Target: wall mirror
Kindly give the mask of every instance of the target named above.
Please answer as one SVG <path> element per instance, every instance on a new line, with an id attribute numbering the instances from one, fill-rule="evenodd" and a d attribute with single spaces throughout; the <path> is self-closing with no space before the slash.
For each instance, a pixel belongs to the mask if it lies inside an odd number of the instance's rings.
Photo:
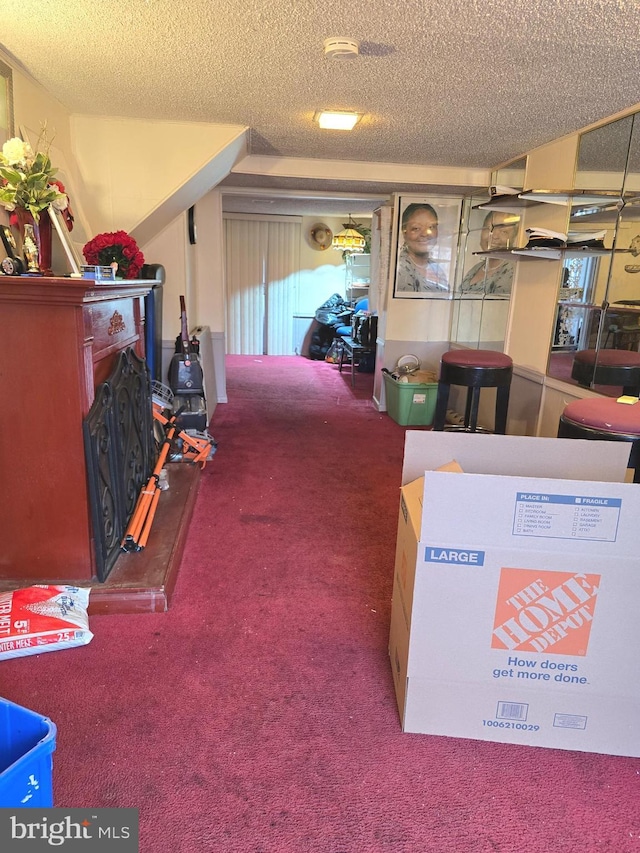
<path id="1" fill-rule="evenodd" d="M 635 194 L 640 194 L 640 115 L 635 114 L 631 134 L 623 190 L 626 199 Z"/>
<path id="2" fill-rule="evenodd" d="M 527 161 L 527 157 L 522 157 L 505 165 L 496 170 L 492 174 L 492 185 L 504 187 L 509 187 L 520 190 L 524 189 L 524 183 Z"/>
<path id="3" fill-rule="evenodd" d="M 621 192 L 623 188 L 633 122 L 633 116 L 628 116 L 582 134 L 579 141 L 575 182 L 575 189 Z"/>
<path id="4" fill-rule="evenodd" d="M 595 241 L 594 247 L 583 252 L 566 252 L 563 262 L 555 326 L 549 360 L 548 375 L 614 397 L 629 389 L 623 382 L 629 375 L 618 368 L 626 361 L 633 362 L 640 348 L 640 114 L 634 114 L 583 134 L 579 142 L 575 186 L 578 190 L 589 190 L 602 197 L 581 207 L 575 198 L 568 217 L 568 230 Z"/>
<path id="5" fill-rule="evenodd" d="M 491 209 L 491 196 L 487 193 L 465 199 L 462 218 L 463 224 L 458 255 L 456 281 L 452 306 L 451 341 L 470 348 L 503 350 L 516 263 L 507 252 L 518 244 L 520 217 L 517 212 Z M 524 188 L 526 158 L 521 158 L 493 172 L 492 186 L 520 191 Z M 478 256 L 475 252 L 495 252 L 490 256 Z"/>

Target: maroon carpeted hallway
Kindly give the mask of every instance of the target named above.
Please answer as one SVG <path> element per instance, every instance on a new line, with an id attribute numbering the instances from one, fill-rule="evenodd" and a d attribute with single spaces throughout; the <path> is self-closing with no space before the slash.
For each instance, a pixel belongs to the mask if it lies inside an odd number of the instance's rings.
<path id="1" fill-rule="evenodd" d="M 355 392 L 334 366 L 301 358 L 228 357 L 228 404 L 217 405 L 211 429 L 220 447 L 205 471 L 174 598 L 168 614 L 92 617 L 95 638 L 90 646 L 0 663 L 0 695 L 50 716 L 58 725 L 58 749 L 54 756 L 54 792 L 56 806 L 139 806 L 142 853 L 545 853 L 640 852 L 639 760 L 401 733 L 387 654 L 387 643 L 404 430 L 370 403 L 372 376 L 358 374 Z"/>

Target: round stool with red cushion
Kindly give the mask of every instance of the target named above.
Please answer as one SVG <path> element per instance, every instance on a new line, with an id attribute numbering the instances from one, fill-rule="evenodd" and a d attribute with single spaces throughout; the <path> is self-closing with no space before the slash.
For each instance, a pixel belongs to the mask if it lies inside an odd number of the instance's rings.
<path id="1" fill-rule="evenodd" d="M 592 384 L 612 386 L 622 386 L 624 394 L 639 396 L 640 392 L 640 352 L 613 349 L 609 350 L 603 349 L 598 350 L 592 349 L 577 352 L 574 357 L 572 365 L 571 377 L 584 387 L 588 387 Z"/>
<path id="2" fill-rule="evenodd" d="M 480 389 L 488 387 L 497 388 L 494 427 L 494 432 L 498 434 L 506 434 L 508 404 L 513 368 L 513 363 L 510 357 L 501 352 L 490 350 L 453 350 L 442 354 L 433 429 L 437 431 L 444 431 L 450 390 L 452 385 L 467 387 L 467 394 L 463 430 L 476 433 L 479 404 Z"/>
<path id="3" fill-rule="evenodd" d="M 625 441 L 631 443 L 629 467 L 634 469 L 634 483 L 640 482 L 640 403 L 629 404 L 619 403 L 614 399 L 604 397 L 576 400 L 566 406 L 560 418 L 558 433 L 559 438 L 591 439 Z"/>

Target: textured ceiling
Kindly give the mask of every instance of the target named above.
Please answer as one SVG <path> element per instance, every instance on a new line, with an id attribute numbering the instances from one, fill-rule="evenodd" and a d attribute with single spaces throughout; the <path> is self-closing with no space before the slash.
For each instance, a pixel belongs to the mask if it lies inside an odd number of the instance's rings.
<path id="1" fill-rule="evenodd" d="M 0 0 L 1 43 L 31 74 L 72 111 L 143 118 L 232 123 L 250 127 L 250 153 L 302 157 L 489 168 L 541 144 L 634 105 L 639 100 L 637 46 L 640 35 L 640 4 L 635 0 L 441 0 L 437 5 L 420 0 L 351 0 L 347 3 L 303 3 L 291 0 L 31 0 Z M 352 133 L 319 130 L 312 122 L 313 113 L 322 107 L 359 110 L 366 115 Z M 322 41 L 329 36 L 344 36 L 361 41 L 360 56 L 350 61 L 325 58 Z"/>

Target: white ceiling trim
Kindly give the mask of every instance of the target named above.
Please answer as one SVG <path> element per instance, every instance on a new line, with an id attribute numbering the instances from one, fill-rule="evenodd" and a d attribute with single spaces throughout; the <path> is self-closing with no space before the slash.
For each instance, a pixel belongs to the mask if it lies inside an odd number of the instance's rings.
<path id="1" fill-rule="evenodd" d="M 225 195 L 245 196 L 271 198 L 284 198 L 300 200 L 327 201 L 343 200 L 352 201 L 356 200 L 373 201 L 380 199 L 381 193 L 357 193 L 334 191 L 308 191 L 300 189 L 264 188 L 221 186 L 220 190 Z"/>
<path id="2" fill-rule="evenodd" d="M 266 175 L 274 177 L 307 178 L 341 181 L 358 181 L 382 183 L 393 185 L 411 183 L 425 185 L 429 184 L 468 187 L 487 187 L 491 179 L 491 171 L 487 169 L 466 168 L 442 166 L 423 166 L 406 164 L 279 157 L 260 155 L 249 155 L 232 167 L 232 172 L 253 175 Z"/>
<path id="3" fill-rule="evenodd" d="M 255 214 L 232 212 L 223 211 L 223 219 L 228 219 L 252 221 L 258 221 L 298 223 L 302 224 L 304 218 L 298 215 L 264 214 L 259 213 Z"/>

